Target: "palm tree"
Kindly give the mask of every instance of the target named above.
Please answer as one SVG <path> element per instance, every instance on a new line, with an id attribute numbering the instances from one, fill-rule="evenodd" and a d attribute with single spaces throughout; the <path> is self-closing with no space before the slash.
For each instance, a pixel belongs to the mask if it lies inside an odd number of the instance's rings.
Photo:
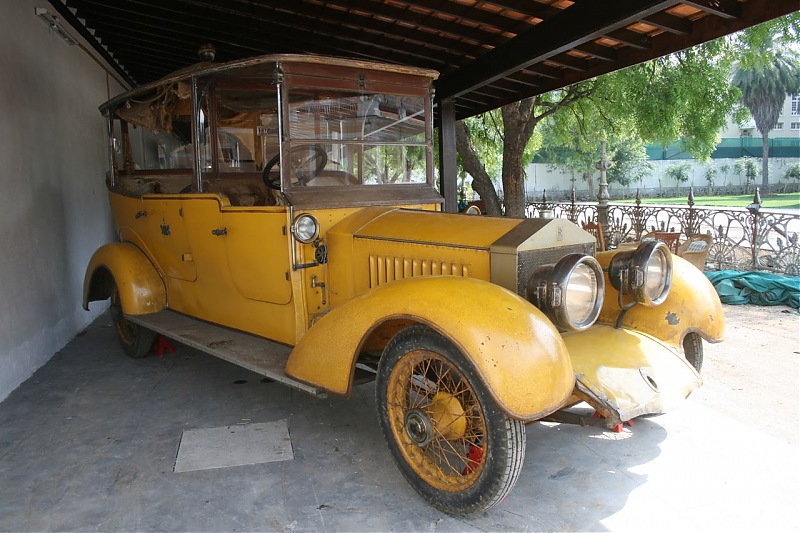
<path id="1" fill-rule="evenodd" d="M 768 134 L 776 125 L 787 95 L 800 93 L 800 63 L 791 51 L 776 51 L 762 64 L 755 66 L 736 66 L 731 84 L 740 89 L 744 106 L 749 110 L 762 137 L 762 190 L 767 193 L 769 187 L 768 172 Z M 764 47 L 770 46 L 772 42 L 767 42 Z"/>

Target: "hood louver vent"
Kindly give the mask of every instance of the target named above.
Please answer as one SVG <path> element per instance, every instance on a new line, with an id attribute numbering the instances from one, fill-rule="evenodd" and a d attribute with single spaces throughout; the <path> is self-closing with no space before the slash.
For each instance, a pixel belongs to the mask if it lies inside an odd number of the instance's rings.
<path id="1" fill-rule="evenodd" d="M 389 282 L 408 278 L 425 276 L 448 275 L 469 277 L 469 268 L 467 264 L 446 262 L 427 259 L 415 259 L 402 257 L 375 255 L 369 255 L 370 289 Z"/>

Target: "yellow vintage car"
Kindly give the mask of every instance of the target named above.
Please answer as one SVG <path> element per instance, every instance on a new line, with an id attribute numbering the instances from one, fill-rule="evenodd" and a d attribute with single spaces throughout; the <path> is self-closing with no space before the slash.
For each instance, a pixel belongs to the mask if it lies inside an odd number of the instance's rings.
<path id="1" fill-rule="evenodd" d="M 723 314 L 714 288 L 697 269 L 671 254 L 662 243 L 648 242 L 631 251 L 596 253 L 595 238 L 567 220 L 499 218 L 442 213 L 442 198 L 434 187 L 432 86 L 436 71 L 317 56 L 273 55 L 224 64 L 202 63 L 111 99 L 100 107 L 107 120 L 110 171 L 106 179 L 119 241 L 98 248 L 87 267 L 83 303 L 111 298 L 111 314 L 123 348 L 133 358 L 148 354 L 157 332 L 311 394 L 349 396 L 355 383 L 374 379 L 379 422 L 399 470 L 428 502 L 449 514 L 465 514 L 491 508 L 511 490 L 523 467 L 526 425 L 583 400 L 604 414 L 611 426 L 640 415 L 663 413 L 701 385 L 702 339 L 717 343 L 723 336 Z"/>

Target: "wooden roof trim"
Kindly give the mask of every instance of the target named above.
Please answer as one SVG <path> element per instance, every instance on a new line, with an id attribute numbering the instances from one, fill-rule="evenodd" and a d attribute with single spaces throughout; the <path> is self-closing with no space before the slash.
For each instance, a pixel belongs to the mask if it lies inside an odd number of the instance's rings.
<path id="1" fill-rule="evenodd" d="M 437 84 L 437 95 L 441 98 L 458 97 L 480 86 L 494 81 L 520 69 L 528 67 L 567 51 L 577 45 L 592 41 L 612 30 L 626 27 L 633 22 L 677 4 L 678 0 L 616 0 L 613 4 L 602 2 L 582 2 L 562 11 L 559 15 L 546 20 L 498 47 L 455 72 L 442 77 Z"/>

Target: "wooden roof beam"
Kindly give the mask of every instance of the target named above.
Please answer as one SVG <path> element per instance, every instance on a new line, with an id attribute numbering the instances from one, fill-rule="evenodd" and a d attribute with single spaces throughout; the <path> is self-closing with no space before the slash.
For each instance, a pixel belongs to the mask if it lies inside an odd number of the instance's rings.
<path id="1" fill-rule="evenodd" d="M 796 11 L 796 0 L 748 0 L 744 5 L 742 17 L 734 19 L 725 19 L 717 17 L 703 17 L 694 22 L 692 34 L 688 37 L 665 32 L 653 38 L 653 49 L 649 51 L 627 48 L 618 49 L 619 58 L 617 63 L 603 62 L 595 62 L 590 70 L 584 73 L 574 73 L 566 71 L 563 80 L 545 80 L 540 88 L 517 95 L 517 100 L 561 88 L 586 79 L 611 72 L 715 39 Z M 516 101 L 511 99 L 499 98 L 489 107 L 479 108 L 472 107 L 471 114 L 458 114 L 458 120 Z"/>
<path id="2" fill-rule="evenodd" d="M 693 0 L 689 1 L 685 0 L 682 3 L 701 10 L 709 14 L 717 16 L 726 19 L 735 19 L 742 16 L 742 6 L 740 2 L 728 0 Z"/>
<path id="3" fill-rule="evenodd" d="M 642 22 L 649 24 L 663 30 L 680 35 L 687 36 L 692 33 L 692 22 L 688 19 L 669 14 L 670 13 L 661 12 L 643 18 Z"/>
<path id="4" fill-rule="evenodd" d="M 489 84 L 514 72 L 531 67 L 538 63 L 598 38 L 613 30 L 623 28 L 646 17 L 660 12 L 679 3 L 679 0 L 617 0 L 613 3 L 599 2 L 585 2 L 575 4 L 553 17 L 544 21 L 450 74 L 443 75 L 437 82 L 437 98 L 458 97 L 483 85 Z"/>

